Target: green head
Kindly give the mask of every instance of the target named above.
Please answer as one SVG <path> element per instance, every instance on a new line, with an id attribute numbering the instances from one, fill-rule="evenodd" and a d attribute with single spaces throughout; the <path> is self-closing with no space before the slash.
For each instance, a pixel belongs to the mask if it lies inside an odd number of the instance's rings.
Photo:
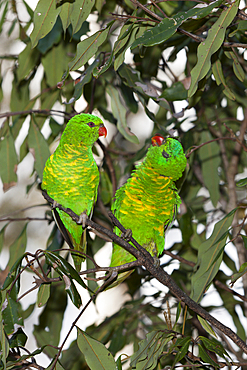
<path id="1" fill-rule="evenodd" d="M 79 114 L 70 119 L 62 135 L 60 143 L 61 145 L 65 144 L 69 144 L 78 146 L 92 146 L 97 139 L 101 136 L 106 136 L 107 131 L 102 121 L 99 117 L 89 114 Z"/>
<path id="2" fill-rule="evenodd" d="M 186 167 L 187 161 L 181 143 L 177 139 L 171 138 L 164 139 L 161 135 L 157 135 L 152 138 L 152 146 L 148 150 L 146 160 L 149 166 L 155 170 L 157 170 L 159 174 L 169 177 L 174 181 L 178 180 L 181 176 Z"/>

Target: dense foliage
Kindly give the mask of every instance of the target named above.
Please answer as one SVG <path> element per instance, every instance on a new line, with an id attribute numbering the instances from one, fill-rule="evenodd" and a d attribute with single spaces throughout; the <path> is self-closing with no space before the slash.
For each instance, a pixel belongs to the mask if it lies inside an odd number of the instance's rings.
<path id="1" fill-rule="evenodd" d="M 174 367 L 210 369 L 236 365 L 247 369 L 246 353 L 247 284 L 246 189 L 247 146 L 246 47 L 247 17 L 243 2 L 220 0 L 214 1 L 169 1 L 39 0 L 36 9 L 32 10 L 26 1 L 1 0 L 0 36 L 13 43 L 13 36 L 19 40 L 22 50 L 19 54 L 2 52 L 1 100 L 5 111 L 1 113 L 0 172 L 3 187 L 1 213 L 0 251 L 2 261 L 8 256 L 5 266 L 1 261 L 0 369 L 44 368 L 37 355 L 44 352 L 50 360 L 49 369 L 122 369 L 123 362 L 130 369 L 161 369 Z M 100 115 L 107 126 L 109 133 L 106 141 L 96 144 L 94 150 L 101 176 L 98 199 L 89 227 L 105 231 L 112 238 L 112 223 L 108 215 L 116 189 L 125 182 L 139 160 L 143 159 L 155 133 L 178 136 L 187 155 L 188 165 L 183 181 L 179 184 L 182 204 L 173 226 L 168 233 L 169 249 L 164 251 L 160 268 L 155 268 L 149 258 L 142 260 L 143 269 L 139 268 L 127 279 L 128 299 L 116 313 L 83 329 L 77 327 L 77 338 L 65 351 L 64 347 L 69 336 L 60 335 L 65 311 L 70 300 L 81 311 L 74 319 L 73 328 L 77 325 L 77 320 L 95 305 L 102 292 L 98 292 L 100 263 L 95 264 L 94 257 L 105 244 L 104 238 L 88 233 L 87 265 L 80 275 L 75 270 L 68 250 L 61 252 L 64 243 L 53 220 L 50 208 L 42 196 L 40 185 L 45 162 L 69 119 L 81 111 Z M 35 238 L 35 251 L 29 250 L 30 228 L 36 222 L 46 224 L 46 248 Z M 42 308 L 32 333 L 36 341 L 35 349 L 30 352 L 26 324 L 37 305 Z M 19 170 L 25 161 L 31 175 L 23 195 L 22 175 Z M 92 301 L 89 305 L 81 299 L 81 290 L 89 289 Z M 26 305 L 26 301 L 32 290 L 37 291 L 36 304 Z M 127 344 L 133 344 L 133 354 L 130 360 L 123 355 Z M 28 276 L 31 285 L 23 292 L 24 274 Z M 6 110 L 7 94 L 11 88 L 9 106 Z M 221 323 L 213 318 L 218 311 Z M 32 203 L 33 191 L 37 200 Z M 41 209 L 41 216 L 37 217 L 37 210 Z M 199 305 L 202 299 L 204 309 Z"/>

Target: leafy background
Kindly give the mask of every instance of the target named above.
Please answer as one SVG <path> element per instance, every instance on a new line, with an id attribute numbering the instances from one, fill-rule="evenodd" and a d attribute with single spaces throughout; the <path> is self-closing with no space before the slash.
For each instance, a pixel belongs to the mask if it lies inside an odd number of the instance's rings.
<path id="1" fill-rule="evenodd" d="M 0 34 L 4 42 L 1 48 L 1 111 L 0 174 L 2 182 L 1 197 L 0 270 L 1 294 L 1 368 L 26 368 L 33 365 L 55 367 L 53 360 L 61 352 L 61 358 L 56 364 L 57 369 L 115 368 L 114 355 L 119 370 L 122 366 L 120 353 L 135 353 L 125 367 L 155 369 L 178 365 L 190 367 L 195 364 L 202 368 L 219 367 L 223 364 L 246 366 L 243 349 L 227 340 L 224 331 L 215 334 L 207 322 L 178 302 L 171 292 L 144 270 L 133 273 L 124 286 L 103 293 L 85 310 L 89 295 L 80 276 L 73 270 L 71 259 L 66 252 L 54 253 L 64 245 L 52 218 L 50 208 L 41 195 L 40 184 L 45 161 L 56 146 L 67 121 L 76 113 L 84 111 L 101 115 L 110 133 L 102 145 L 97 144 L 94 149 L 101 176 L 98 200 L 92 220 L 110 230 L 112 226 L 107 215 L 116 188 L 124 183 L 137 162 L 143 158 L 154 133 L 178 135 L 188 156 L 188 170 L 180 194 L 183 202 L 176 221 L 168 234 L 165 254 L 161 261 L 162 267 L 170 273 L 176 284 L 196 302 L 201 302 L 205 309 L 224 323 L 226 317 L 233 331 L 244 341 L 246 337 L 247 290 L 246 269 L 246 124 L 246 16 L 244 2 L 229 2 L 218 0 L 214 3 L 183 1 L 152 2 L 132 1 L 105 2 L 101 0 L 68 1 L 40 0 L 35 10 L 25 1 L 1 0 Z M 88 256 L 95 256 L 100 267 L 108 264 L 111 244 L 88 235 Z M 72 322 L 84 310 L 73 335 L 78 338 L 66 350 L 63 344 Z M 53 269 L 50 276 L 45 275 L 54 262 L 63 267 Z M 90 280 L 86 283 L 94 291 L 97 287 L 97 282 Z M 83 270 L 94 267 L 89 258 Z M 70 285 L 61 282 L 61 276 L 67 276 Z M 39 354 L 47 355 L 45 366 Z M 29 325 L 35 315 L 35 327 Z M 113 308 L 107 303 L 114 300 Z M 62 326 L 69 319 L 70 325 Z"/>

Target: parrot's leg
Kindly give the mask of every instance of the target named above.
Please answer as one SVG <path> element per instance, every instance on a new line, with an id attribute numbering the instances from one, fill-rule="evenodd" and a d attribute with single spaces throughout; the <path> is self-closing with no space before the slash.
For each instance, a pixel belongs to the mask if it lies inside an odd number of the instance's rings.
<path id="1" fill-rule="evenodd" d="M 52 204 L 52 209 L 58 208 L 56 207 L 60 204 L 58 202 L 54 200 Z"/>
<path id="2" fill-rule="evenodd" d="M 126 231 L 121 234 L 121 238 L 125 239 L 127 242 L 131 240 L 130 239 L 132 236 L 132 230 L 130 229 L 126 229 Z"/>
<path id="3" fill-rule="evenodd" d="M 77 224 L 81 224 L 84 230 L 86 226 L 86 221 L 88 218 L 88 217 L 85 211 L 84 212 L 80 214 L 79 219 L 77 223 Z"/>
<path id="4" fill-rule="evenodd" d="M 153 256 L 154 264 L 155 268 L 158 268 L 160 265 L 160 261 L 158 257 L 157 256 Z"/>

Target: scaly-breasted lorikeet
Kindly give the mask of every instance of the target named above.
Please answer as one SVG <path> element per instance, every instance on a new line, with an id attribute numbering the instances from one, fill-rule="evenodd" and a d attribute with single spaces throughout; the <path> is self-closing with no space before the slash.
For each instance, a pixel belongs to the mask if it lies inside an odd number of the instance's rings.
<path id="1" fill-rule="evenodd" d="M 157 135 L 152 138 L 152 145 L 148 150 L 143 162 L 138 165 L 124 185 L 117 190 L 114 201 L 111 208 L 114 215 L 126 229 L 131 229 L 133 238 L 153 256 L 157 257 L 164 251 L 165 237 L 165 232 L 167 228 L 172 222 L 175 216 L 177 208 L 181 202 L 175 183 L 182 175 L 186 167 L 187 161 L 182 146 L 178 140 L 173 138 L 164 139 L 161 135 Z M 113 250 L 110 267 L 113 267 L 134 261 L 135 257 L 116 244 L 113 244 Z M 116 285 L 123 281 L 132 271 L 119 274 Z M 121 232 L 116 226 L 113 231 L 120 237 Z"/>
<path id="2" fill-rule="evenodd" d="M 42 187 L 54 201 L 70 209 L 79 215 L 84 213 L 88 216 L 91 215 L 93 206 L 97 198 L 97 193 L 99 182 L 99 170 L 93 157 L 92 146 L 100 136 L 106 136 L 107 131 L 101 119 L 91 114 L 78 114 L 69 121 L 61 137 L 60 143 L 54 153 L 48 159 L 44 169 L 43 176 Z M 86 243 L 85 234 L 81 225 L 77 225 L 70 216 L 60 210 L 56 210 L 54 213 L 59 228 L 70 247 L 85 253 Z M 79 260 L 75 256 L 74 260 L 78 270 L 80 266 Z"/>

